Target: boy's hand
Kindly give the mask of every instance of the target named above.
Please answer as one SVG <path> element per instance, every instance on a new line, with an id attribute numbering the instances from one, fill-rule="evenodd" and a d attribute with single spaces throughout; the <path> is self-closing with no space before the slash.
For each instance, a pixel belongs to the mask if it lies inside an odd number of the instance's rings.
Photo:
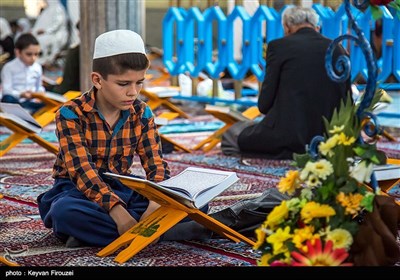
<path id="1" fill-rule="evenodd" d="M 32 92 L 30 91 L 24 91 L 26 92 L 22 92 L 20 96 L 22 98 L 31 99 L 32 97 Z"/>
<path id="2" fill-rule="evenodd" d="M 110 210 L 109 214 L 114 221 L 116 223 L 119 234 L 121 235 L 138 223 L 129 213 L 122 205 L 119 204 L 115 206 Z"/>
<path id="3" fill-rule="evenodd" d="M 145 219 L 157 209 L 161 206 L 159 204 L 155 202 L 150 200 L 149 203 L 149 204 L 146 210 L 142 215 L 139 221 L 141 221 Z M 156 238 L 154 241 L 149 244 L 149 245 L 153 245 L 157 243 L 158 242 L 160 238 Z"/>
<path id="4" fill-rule="evenodd" d="M 149 201 L 149 204 L 146 210 L 142 215 L 139 221 L 141 221 L 145 219 L 157 209 L 161 206 L 157 203 L 153 201 Z"/>

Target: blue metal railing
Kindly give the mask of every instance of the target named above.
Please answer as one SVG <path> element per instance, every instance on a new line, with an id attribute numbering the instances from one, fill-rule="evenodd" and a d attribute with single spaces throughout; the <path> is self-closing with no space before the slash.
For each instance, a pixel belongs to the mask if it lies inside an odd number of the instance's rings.
<path id="1" fill-rule="evenodd" d="M 243 80 L 247 74 L 253 73 L 259 82 L 263 81 L 266 67 L 264 46 L 270 41 L 283 36 L 283 28 L 281 24 L 281 16 L 284 10 L 291 5 L 284 6 L 279 12 L 271 7 L 261 5 L 251 17 L 242 6 L 236 6 L 229 15 L 225 15 L 220 6 L 213 6 L 206 9 L 202 12 L 197 8 L 186 9 L 172 6 L 165 15 L 162 28 L 163 33 L 164 65 L 171 75 L 175 76 L 179 74 L 188 73 L 194 78 L 198 77 L 200 72 L 205 72 L 213 79 L 218 79 L 223 72 L 228 72 L 234 80 Z M 382 56 L 377 60 L 378 74 L 377 81 L 380 87 L 390 90 L 400 90 L 400 21 L 384 6 L 379 6 L 383 13 L 382 22 Z M 321 33 L 329 38 L 334 39 L 342 35 L 356 35 L 354 29 L 349 28 L 349 17 L 344 3 L 335 11 L 320 4 L 313 4 L 313 8 L 319 15 L 322 26 Z M 361 78 L 368 80 L 368 69 L 365 55 L 356 40 L 346 40 L 341 42 L 350 53 L 351 69 L 351 80 L 356 83 Z M 370 35 L 375 25 L 369 7 L 362 11 L 350 4 L 348 8 L 351 15 L 359 28 L 364 34 L 367 41 L 371 40 Z M 234 35 L 237 21 L 241 21 L 241 61 L 234 58 Z M 391 76 L 398 80 L 391 83 L 385 83 Z M 360 84 L 360 89 L 367 85 Z"/>

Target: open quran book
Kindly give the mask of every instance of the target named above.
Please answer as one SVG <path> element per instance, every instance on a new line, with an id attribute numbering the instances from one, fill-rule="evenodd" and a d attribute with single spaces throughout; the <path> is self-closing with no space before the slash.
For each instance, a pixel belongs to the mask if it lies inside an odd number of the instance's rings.
<path id="1" fill-rule="evenodd" d="M 152 93 L 156 95 L 160 98 L 165 98 L 174 97 L 180 95 L 180 89 L 179 87 L 167 86 L 156 86 L 152 87 L 146 87 L 141 91 L 145 92 L 149 92 Z"/>
<path id="2" fill-rule="evenodd" d="M 12 103 L 6 103 L 0 102 L 0 117 L 1 117 L 10 121 L 17 125 L 22 127 L 28 130 L 36 133 L 40 133 L 42 131 L 42 127 L 29 113 L 29 112 L 24 109 L 21 105 Z"/>
<path id="3" fill-rule="evenodd" d="M 400 165 L 394 164 L 385 164 L 387 165 L 382 165 L 374 166 L 374 171 L 377 181 L 384 181 L 388 180 L 399 179 L 400 177 Z"/>
<path id="4" fill-rule="evenodd" d="M 193 167 L 189 167 L 177 175 L 170 178 L 164 181 L 156 183 L 140 178 L 110 173 L 104 173 L 104 175 L 119 178 L 124 178 L 128 180 L 145 183 L 147 185 L 160 191 L 190 208 L 200 208 L 206 204 L 233 184 L 239 180 L 235 172 L 223 171 L 211 169 Z"/>

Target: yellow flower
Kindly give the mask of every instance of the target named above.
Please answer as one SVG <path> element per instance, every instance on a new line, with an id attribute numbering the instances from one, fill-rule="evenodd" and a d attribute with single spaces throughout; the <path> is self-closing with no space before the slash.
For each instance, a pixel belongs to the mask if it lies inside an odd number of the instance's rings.
<path id="1" fill-rule="evenodd" d="M 301 216 L 304 221 L 304 223 L 310 223 L 312 219 L 317 218 L 325 217 L 328 218 L 331 216 L 335 215 L 336 213 L 334 209 L 328 205 L 322 205 L 313 201 L 311 201 L 307 203 L 306 204 L 301 211 Z"/>
<path id="2" fill-rule="evenodd" d="M 342 131 L 343 131 L 343 130 L 345 126 L 343 125 L 342 125 L 339 127 L 335 125 L 334 124 L 334 128 L 330 130 L 329 129 L 329 133 L 334 134 L 338 133 Z"/>
<path id="3" fill-rule="evenodd" d="M 274 208 L 268 215 L 267 219 L 265 223 L 268 226 L 272 229 L 274 229 L 274 228 L 288 217 L 288 208 L 286 202 L 287 201 L 282 201 L 280 205 L 275 207 Z"/>
<path id="4" fill-rule="evenodd" d="M 286 201 L 286 204 L 289 211 L 295 213 L 299 212 L 299 211 L 301 207 L 301 200 L 297 197 L 295 197 L 291 199 Z"/>
<path id="5" fill-rule="evenodd" d="M 343 132 L 341 133 L 340 134 L 338 138 L 338 143 L 343 145 L 348 146 L 354 143 L 356 140 L 355 138 L 351 136 L 352 137 L 347 137 Z"/>
<path id="6" fill-rule="evenodd" d="M 257 265 L 260 266 L 269 266 L 269 262 L 268 264 L 269 260 L 273 257 L 272 256 L 271 254 L 263 254 L 261 257 L 261 259 L 257 261 Z"/>
<path id="7" fill-rule="evenodd" d="M 266 240 L 266 235 L 265 228 L 262 226 L 258 228 L 255 231 L 257 239 L 257 241 L 254 246 L 253 249 L 257 250 L 258 249 L 261 247 Z"/>
<path id="8" fill-rule="evenodd" d="M 293 242 L 297 248 L 303 251 L 307 252 L 307 246 L 303 243 L 305 243 L 305 241 L 314 239 L 315 238 L 319 238 L 319 235 L 315 235 L 313 234 L 314 230 L 314 227 L 312 226 L 306 226 L 304 227 L 299 229 L 295 229 L 294 231 L 293 238 Z"/>
<path id="9" fill-rule="evenodd" d="M 312 174 L 312 175 L 309 176 L 307 182 L 306 180 L 306 185 L 312 188 L 317 186 L 321 184 L 321 183 L 317 176 L 316 176 Z"/>
<path id="10" fill-rule="evenodd" d="M 351 193 L 347 195 L 342 192 L 341 192 L 336 196 L 336 200 L 345 208 L 345 214 L 355 215 L 359 213 L 357 212 L 362 209 L 360 204 L 363 198 L 363 195 L 359 193 L 351 194 Z"/>
<path id="11" fill-rule="evenodd" d="M 327 177 L 333 173 L 333 167 L 331 163 L 325 159 L 322 159 L 316 162 L 307 162 L 306 165 L 302 171 L 300 175 L 301 180 L 305 180 L 309 175 L 310 173 L 313 174 L 319 178 L 323 179 L 321 180 L 326 180 Z"/>
<path id="12" fill-rule="evenodd" d="M 313 173 L 323 180 L 326 180 L 327 177 L 333 173 L 333 167 L 331 163 L 325 159 L 322 159 L 314 163 L 314 166 Z"/>
<path id="13" fill-rule="evenodd" d="M 338 144 L 338 135 L 336 134 L 331 137 L 325 142 L 321 142 L 318 148 L 322 155 L 327 156 L 333 156 L 334 154 L 333 148 Z"/>
<path id="14" fill-rule="evenodd" d="M 296 170 L 291 170 L 286 173 L 286 177 L 282 178 L 279 183 L 277 187 L 280 192 L 283 193 L 287 192 L 289 195 L 293 194 L 296 189 L 300 187 L 299 178 L 299 172 Z"/>
<path id="15" fill-rule="evenodd" d="M 300 179 L 303 181 L 305 181 L 309 175 L 313 171 L 314 167 L 314 163 L 309 161 L 310 162 L 307 162 L 305 166 L 301 172 L 300 175 Z"/>
<path id="16" fill-rule="evenodd" d="M 271 245 L 272 243 L 273 250 L 273 254 L 275 255 L 283 253 L 288 252 L 288 248 L 284 245 L 284 242 L 291 238 L 293 234 L 290 234 L 290 227 L 288 226 L 287 225 L 283 231 L 282 228 L 278 228 L 278 230 L 274 233 L 267 237 L 267 243 L 268 241 Z"/>
<path id="17" fill-rule="evenodd" d="M 338 249 L 340 248 L 349 249 L 353 242 L 353 238 L 350 232 L 344 229 L 338 228 L 327 233 L 326 241 L 331 240 L 333 243 L 333 249 Z"/>

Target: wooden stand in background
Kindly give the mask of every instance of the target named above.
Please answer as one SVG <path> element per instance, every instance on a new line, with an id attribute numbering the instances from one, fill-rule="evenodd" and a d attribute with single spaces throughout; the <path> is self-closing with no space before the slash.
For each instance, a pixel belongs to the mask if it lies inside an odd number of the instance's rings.
<path id="1" fill-rule="evenodd" d="M 0 117 L 0 124 L 5 126 L 14 132 L 0 143 L 0 157 L 2 156 L 26 138 L 30 139 L 54 154 L 58 154 L 58 147 L 55 146 L 42 138 L 37 134 L 7 119 Z M 56 100 L 52 99 L 41 93 L 34 93 L 32 96 L 39 99 L 46 104 L 42 109 L 38 110 L 33 116 L 38 123 L 43 127 L 44 127 L 53 122 L 56 112 L 64 103 L 60 100 Z M 66 101 L 79 96 L 81 93 L 77 91 L 70 91 L 59 97 L 63 97 L 65 101 Z"/>
<path id="2" fill-rule="evenodd" d="M 54 154 L 58 154 L 58 147 L 50 143 L 42 138 L 36 133 L 25 128 L 17 124 L 10 120 L 4 118 L 0 116 L 0 124 L 3 125 L 13 131 L 15 132 L 1 142 L 0 143 L 0 157 L 2 156 L 14 147 L 25 139 L 28 138 L 35 142 L 50 152 Z M 37 122 L 43 126 L 49 124 L 49 119 L 54 118 L 54 114 L 50 112 L 47 112 L 35 118 Z"/>
<path id="3" fill-rule="evenodd" d="M 219 111 L 209 110 L 206 109 L 206 111 L 226 124 L 221 128 L 216 131 L 210 136 L 196 145 L 193 150 L 195 150 L 202 148 L 204 152 L 208 152 L 219 143 L 221 142 L 222 135 L 226 131 L 234 124 L 239 121 L 244 120 L 253 120 L 261 114 L 257 107 L 255 106 L 249 108 L 242 113 L 243 118 L 240 119 L 229 113 Z"/>
<path id="4" fill-rule="evenodd" d="M 163 106 L 174 112 L 178 113 L 181 117 L 186 118 L 188 119 L 189 117 L 184 111 L 174 104 L 169 100 L 174 96 L 172 95 L 164 94 L 166 95 L 159 94 L 154 91 L 152 91 L 152 87 L 148 87 L 150 88 L 143 88 L 140 93 L 140 94 L 144 96 L 148 99 L 146 103 L 147 103 L 150 108 L 154 111 L 156 109 L 161 106 Z M 174 87 L 170 86 L 172 87 L 153 87 L 158 89 L 163 88 L 165 88 L 165 90 L 178 91 L 180 90 L 179 87 Z"/>

